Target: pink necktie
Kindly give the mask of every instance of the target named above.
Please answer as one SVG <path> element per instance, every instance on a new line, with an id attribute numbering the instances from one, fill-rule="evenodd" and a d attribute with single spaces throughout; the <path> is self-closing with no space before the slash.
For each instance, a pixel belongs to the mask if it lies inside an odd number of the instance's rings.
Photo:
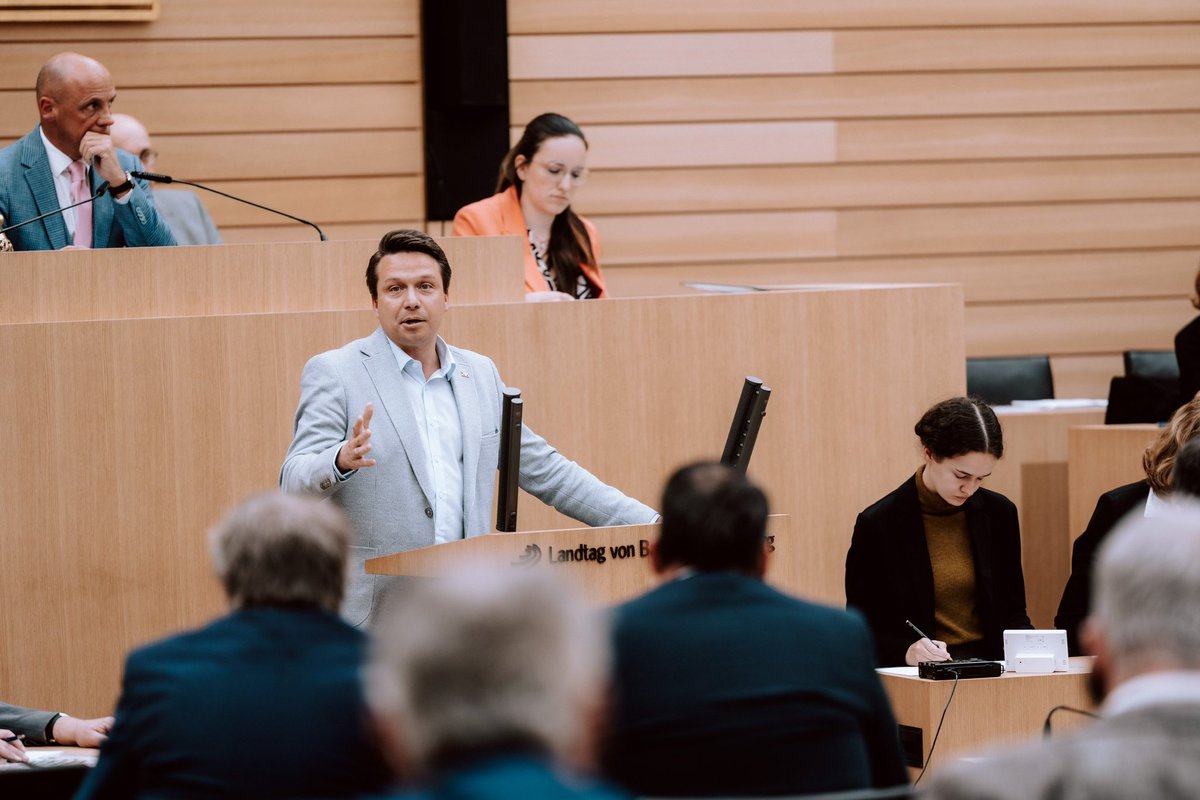
<path id="1" fill-rule="evenodd" d="M 92 248 L 92 209 L 90 205 L 78 206 L 74 211 L 75 221 L 74 244 L 79 247 Z M 82 162 L 72 161 L 68 168 L 71 179 L 70 191 L 72 203 L 80 202 L 91 196 L 90 188 L 87 184 L 85 167 Z"/>

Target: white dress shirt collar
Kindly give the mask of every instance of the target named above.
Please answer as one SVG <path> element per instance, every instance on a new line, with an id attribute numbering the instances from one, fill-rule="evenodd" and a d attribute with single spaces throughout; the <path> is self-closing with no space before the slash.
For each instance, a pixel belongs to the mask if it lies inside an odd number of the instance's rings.
<path id="1" fill-rule="evenodd" d="M 1110 717 L 1151 706 L 1187 704 L 1200 704 L 1200 670 L 1179 670 L 1147 673 L 1128 680 L 1116 687 L 1104 701 L 1101 711 L 1103 716 Z"/>

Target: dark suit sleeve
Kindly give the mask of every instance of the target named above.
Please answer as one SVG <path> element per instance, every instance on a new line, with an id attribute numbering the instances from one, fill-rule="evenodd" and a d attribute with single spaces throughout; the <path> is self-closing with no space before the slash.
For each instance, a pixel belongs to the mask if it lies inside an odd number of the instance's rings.
<path id="1" fill-rule="evenodd" d="M 176 241 L 165 219 L 157 211 L 148 183 L 142 179 L 133 178 L 134 187 L 124 203 L 113 202 L 113 225 L 120 229 L 124 246 L 129 247 L 160 246 L 176 246 Z M 119 153 L 118 158 L 126 172 L 139 171 L 143 169 L 139 160 L 127 154 Z"/>
<path id="2" fill-rule="evenodd" d="M 1082 655 L 1082 650 L 1078 638 L 1080 627 L 1090 610 L 1091 584 L 1091 573 L 1097 549 L 1119 519 L 1120 513 L 1116 507 L 1110 492 L 1101 495 L 1085 530 L 1075 541 L 1072 549 L 1071 572 L 1063 592 L 1054 622 L 1056 627 L 1067 632 L 1068 648 L 1071 655 Z"/>
<path id="3" fill-rule="evenodd" d="M 54 716 L 55 712 L 31 709 L 0 702 L 0 729 L 9 730 L 16 734 L 25 736 L 37 743 L 44 741 L 46 727 Z"/>
<path id="4" fill-rule="evenodd" d="M 884 666 L 904 665 L 908 648 L 917 637 L 896 626 L 895 597 L 889 597 L 886 588 L 890 583 L 884 572 L 897 566 L 888 563 L 879 546 L 880 537 L 886 534 L 876 521 L 860 513 L 857 518 L 846 562 L 845 589 L 848 606 L 862 613 L 874 638 L 879 663 Z"/>
<path id="5" fill-rule="evenodd" d="M 996 610 L 1001 629 L 1028 629 L 1033 628 L 1027 613 L 1021 554 L 1019 518 L 1015 505 L 1006 498 L 1002 499 L 998 529 L 1002 532 L 999 544 L 994 553 L 996 561 L 994 569 Z"/>
<path id="6" fill-rule="evenodd" d="M 99 800 L 105 798 L 126 798 L 135 796 L 137 787 L 138 763 L 137 749 L 138 735 L 136 688 L 139 682 L 135 653 L 127 661 L 121 694 L 109 738 L 103 743 L 97 764 L 87 776 L 73 800 Z"/>
<path id="7" fill-rule="evenodd" d="M 863 694 L 870 710 L 869 715 L 864 725 L 864 734 L 871 766 L 871 784 L 878 789 L 909 783 L 908 774 L 903 761 L 899 744 L 898 727 L 881 681 L 875 669 L 871 636 L 866 626 L 856 613 L 851 612 L 860 643 L 853 652 L 864 654 L 864 671 L 867 676 Z"/>

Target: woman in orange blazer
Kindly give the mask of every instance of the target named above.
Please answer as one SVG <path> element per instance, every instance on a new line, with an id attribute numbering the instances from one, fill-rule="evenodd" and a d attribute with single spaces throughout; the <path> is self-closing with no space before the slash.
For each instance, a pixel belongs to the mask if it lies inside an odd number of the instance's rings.
<path id="1" fill-rule="evenodd" d="M 569 118 L 548 112 L 537 117 L 527 125 L 521 138 L 502 160 L 496 195 L 461 208 L 454 218 L 452 234 L 462 236 L 518 234 L 528 236 L 530 246 L 525 255 L 525 298 L 532 301 L 598 298 L 607 296 L 599 265 L 599 237 L 596 228 L 569 207 L 576 191 L 586 180 L 588 173 L 586 165 L 587 143 L 581 130 Z"/>

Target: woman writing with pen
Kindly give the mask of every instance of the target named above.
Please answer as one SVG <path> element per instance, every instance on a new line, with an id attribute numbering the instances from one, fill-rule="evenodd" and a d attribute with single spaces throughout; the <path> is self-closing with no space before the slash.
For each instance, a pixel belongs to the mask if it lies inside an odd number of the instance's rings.
<path id="1" fill-rule="evenodd" d="M 875 637 L 879 663 L 885 666 L 972 657 L 1002 659 L 1004 628 L 1031 628 L 1026 612 L 1016 507 L 1005 496 L 980 488 L 1003 453 L 1002 431 L 994 412 L 980 400 L 959 396 L 934 405 L 915 425 L 924 461 L 912 477 L 858 515 L 846 564 L 845 586 L 848 605 L 863 613 Z"/>

